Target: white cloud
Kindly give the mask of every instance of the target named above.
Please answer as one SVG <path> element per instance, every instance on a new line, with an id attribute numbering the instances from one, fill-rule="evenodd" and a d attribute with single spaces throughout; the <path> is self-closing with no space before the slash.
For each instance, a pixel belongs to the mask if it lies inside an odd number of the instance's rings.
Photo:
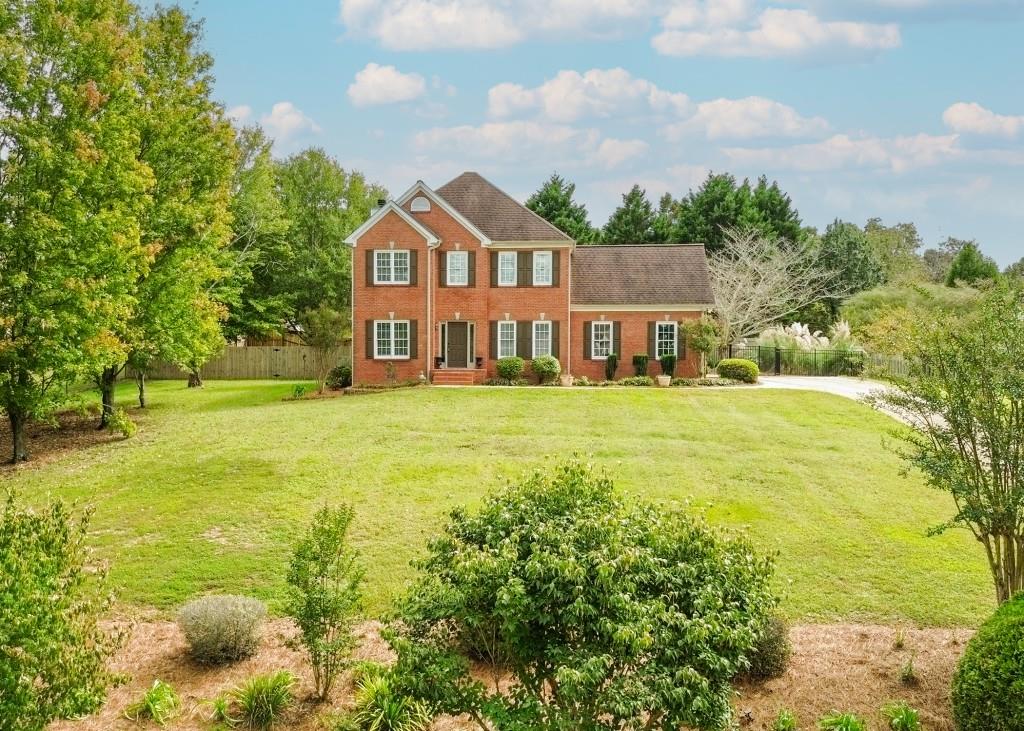
<path id="1" fill-rule="evenodd" d="M 748 139 L 762 137 L 811 137 L 825 133 L 829 128 L 828 122 L 820 117 L 803 117 L 792 107 L 773 100 L 761 97 L 749 97 L 741 99 L 719 99 L 699 103 L 694 114 L 689 119 L 666 126 L 662 131 L 670 141 L 679 141 L 688 134 L 696 132 L 702 133 L 709 139 Z"/>
<path id="2" fill-rule="evenodd" d="M 768 8 L 750 20 L 724 25 L 717 25 L 697 17 L 693 27 L 680 25 L 681 21 L 670 13 L 665 20 L 674 23 L 653 38 L 652 45 L 660 53 L 673 56 L 776 57 L 795 58 L 808 55 L 831 56 L 869 55 L 897 47 L 902 43 L 898 25 L 843 21 L 826 21 L 803 9 Z"/>
<path id="3" fill-rule="evenodd" d="M 608 138 L 602 141 L 594 154 L 594 159 L 600 164 L 607 168 L 615 168 L 630 160 L 644 155 L 649 147 L 647 143 L 638 139 L 624 140 Z"/>
<path id="4" fill-rule="evenodd" d="M 943 112 L 943 120 L 947 127 L 956 132 L 1000 136 L 1011 138 L 1016 137 L 1019 132 L 1024 129 L 1024 115 L 1018 116 L 1000 115 L 976 103 L 968 103 L 960 102 L 952 105 Z"/>
<path id="5" fill-rule="evenodd" d="M 940 136 L 923 134 L 890 138 L 868 137 L 854 138 L 840 133 L 820 142 L 777 148 L 749 148 L 741 147 L 723 148 L 723 152 L 733 163 L 763 169 L 791 169 L 809 172 L 816 172 L 849 168 L 887 169 L 899 174 L 917 168 L 932 166 L 961 156 L 963 152 L 959 146 L 957 134 Z"/>
<path id="6" fill-rule="evenodd" d="M 411 101 L 420 97 L 426 92 L 427 84 L 425 78 L 415 73 L 402 73 L 393 65 L 384 66 L 371 62 L 356 74 L 354 80 L 347 89 L 348 96 L 355 106 L 361 107 Z"/>
<path id="7" fill-rule="evenodd" d="M 249 120 L 252 115 L 252 108 L 248 105 L 239 105 L 226 110 L 226 116 L 238 124 L 243 124 Z"/>
<path id="8" fill-rule="evenodd" d="M 538 109 L 547 118 L 562 122 L 571 122 L 586 117 L 620 116 L 631 112 L 638 113 L 663 112 L 679 114 L 689 109 L 689 98 L 684 94 L 662 90 L 650 81 L 635 77 L 623 68 L 592 69 L 582 73 L 572 70 L 562 70 L 555 77 L 532 89 L 511 83 L 503 83 L 491 88 L 488 95 L 490 116 L 507 117 L 528 110 Z"/>
<path id="9" fill-rule="evenodd" d="M 462 125 L 451 127 L 437 127 L 417 133 L 413 139 L 414 148 L 422 152 L 455 152 L 459 154 L 483 158 L 517 160 L 525 158 L 543 158 L 550 155 L 569 156 L 596 149 L 599 137 L 597 130 L 584 130 L 561 124 L 549 124 L 532 121 L 488 122 L 480 126 Z"/>
<path id="10" fill-rule="evenodd" d="M 260 123 L 270 137 L 279 142 L 286 141 L 296 135 L 305 132 L 318 133 L 322 130 L 317 124 L 289 101 L 282 101 L 273 105 L 270 113 L 261 116 Z"/>

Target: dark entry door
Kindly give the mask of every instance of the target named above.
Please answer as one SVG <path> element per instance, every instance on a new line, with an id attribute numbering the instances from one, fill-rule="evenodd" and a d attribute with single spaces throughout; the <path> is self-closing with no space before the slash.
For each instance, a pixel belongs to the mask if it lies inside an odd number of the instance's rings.
<path id="1" fill-rule="evenodd" d="M 447 322 L 446 368 L 466 368 L 468 364 L 469 347 L 468 338 L 469 329 L 467 322 Z"/>

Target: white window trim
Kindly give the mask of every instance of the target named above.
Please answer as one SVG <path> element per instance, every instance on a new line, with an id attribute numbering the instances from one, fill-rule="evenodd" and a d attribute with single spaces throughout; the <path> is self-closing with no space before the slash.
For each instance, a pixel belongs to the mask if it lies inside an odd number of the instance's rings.
<path id="1" fill-rule="evenodd" d="M 508 252 L 498 252 L 498 269 L 497 280 L 498 286 L 505 287 L 515 287 L 518 283 L 518 252 L 514 251 Z M 512 268 L 513 276 L 511 282 L 502 282 L 502 274 L 503 269 L 502 262 L 503 258 L 508 258 L 511 257 L 513 264 Z"/>
<path id="2" fill-rule="evenodd" d="M 516 321 L 512 320 L 503 320 L 498 322 L 497 343 L 497 353 L 498 359 L 516 356 L 516 348 L 518 340 L 517 325 Z M 509 355 L 502 355 L 502 330 L 503 326 L 511 326 L 512 338 L 512 353 Z"/>
<path id="3" fill-rule="evenodd" d="M 394 329 L 394 324 L 405 324 L 408 341 L 406 350 L 411 352 L 411 320 L 376 320 L 373 322 L 374 334 L 374 360 L 409 360 L 411 355 L 394 355 L 395 344 Z M 381 322 L 389 325 L 389 338 L 392 354 L 388 355 L 380 355 L 379 350 L 378 326 Z"/>
<path id="4" fill-rule="evenodd" d="M 553 340 L 554 336 L 553 332 L 552 321 L 548 320 L 538 320 L 532 322 L 531 331 L 531 348 L 532 358 L 539 357 L 537 350 L 537 326 L 545 324 L 548 325 L 548 352 L 542 355 L 551 355 L 554 348 Z"/>
<path id="5" fill-rule="evenodd" d="M 614 323 L 609 321 L 593 321 L 591 324 L 591 359 L 602 361 L 607 360 L 608 355 L 596 355 L 594 352 L 594 344 L 597 340 L 596 333 L 598 326 L 608 326 L 608 335 L 609 353 L 614 352 Z"/>
<path id="6" fill-rule="evenodd" d="M 411 254 L 409 249 L 380 249 L 375 251 L 374 256 L 374 284 L 381 286 L 406 286 L 410 285 L 411 273 Z M 395 254 L 402 254 L 403 252 L 406 256 L 407 264 L 407 272 L 405 281 L 396 281 L 394 278 L 394 272 L 395 268 L 394 264 Z M 384 281 L 380 279 L 378 264 L 380 254 L 388 254 L 391 281 Z"/>
<path id="7" fill-rule="evenodd" d="M 450 251 L 446 253 L 446 285 L 452 287 L 468 287 L 469 283 L 469 253 L 466 251 Z M 462 257 L 465 261 L 465 281 L 456 283 L 452 281 L 452 265 L 453 254 Z"/>
<path id="8" fill-rule="evenodd" d="M 533 253 L 533 270 L 532 274 L 534 286 L 553 286 L 554 274 L 554 261 L 552 251 L 537 251 Z M 539 255 L 546 255 L 548 262 L 548 281 L 539 283 L 537 275 L 538 274 L 537 265 Z"/>
<path id="9" fill-rule="evenodd" d="M 655 356 L 658 361 L 664 355 L 670 355 L 678 357 L 678 323 L 670 321 L 657 322 L 655 336 Z M 660 339 L 660 331 L 663 326 L 671 326 L 673 334 L 672 345 L 672 349 L 671 353 L 666 353 L 658 354 Z"/>

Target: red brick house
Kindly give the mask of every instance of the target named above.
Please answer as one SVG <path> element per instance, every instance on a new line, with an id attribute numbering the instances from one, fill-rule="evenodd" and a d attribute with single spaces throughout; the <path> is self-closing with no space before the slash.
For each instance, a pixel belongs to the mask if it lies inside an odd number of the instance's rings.
<path id="1" fill-rule="evenodd" d="M 577 246 L 571 238 L 477 174 L 468 171 L 434 191 L 419 181 L 396 200 L 388 201 L 345 240 L 353 249 L 353 380 L 357 383 L 382 383 L 390 374 L 402 381 L 423 377 L 435 383 L 471 384 L 494 376 L 497 359 L 514 354 L 528 360 L 546 353 L 559 359 L 563 372 L 602 381 L 608 353 L 619 354 L 618 377 L 633 375 L 632 355 L 649 353 L 651 376 L 661 372 L 656 358 L 667 353 L 678 355 L 677 375 L 695 376 L 699 359 L 687 351 L 679 323 L 699 316 L 714 305 L 703 246 Z"/>

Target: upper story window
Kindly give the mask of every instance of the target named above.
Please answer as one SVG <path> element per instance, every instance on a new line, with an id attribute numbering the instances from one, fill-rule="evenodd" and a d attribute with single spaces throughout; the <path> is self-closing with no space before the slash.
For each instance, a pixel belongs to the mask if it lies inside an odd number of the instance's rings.
<path id="1" fill-rule="evenodd" d="M 677 356 L 677 324 L 674 322 L 658 322 L 656 334 L 656 357 L 659 358 L 666 355 Z"/>
<path id="2" fill-rule="evenodd" d="M 448 286 L 468 286 L 469 282 L 469 253 L 465 251 L 449 251 L 446 256 L 447 273 L 446 282 Z"/>
<path id="3" fill-rule="evenodd" d="M 518 256 L 517 252 L 498 252 L 498 286 L 516 286 L 518 273 L 517 270 L 517 262 Z"/>
<path id="4" fill-rule="evenodd" d="M 546 355 L 551 355 L 552 351 L 552 323 L 549 321 L 533 321 L 533 350 L 532 357 L 535 358 Z"/>
<path id="5" fill-rule="evenodd" d="M 413 198 L 410 205 L 410 209 L 412 213 L 429 212 L 431 209 L 431 204 L 428 198 L 424 196 L 418 196 Z"/>
<path id="6" fill-rule="evenodd" d="M 594 359 L 606 359 L 612 353 L 613 331 L 613 322 L 595 321 L 592 325 L 591 350 L 591 357 Z"/>
<path id="7" fill-rule="evenodd" d="M 410 284 L 410 252 L 406 250 L 379 250 L 375 252 L 374 284 Z"/>
<path id="8" fill-rule="evenodd" d="M 410 323 L 406 320 L 375 321 L 375 348 L 374 357 L 378 359 L 384 358 L 407 359 L 410 355 Z"/>
<path id="9" fill-rule="evenodd" d="M 553 282 L 553 259 L 552 252 L 548 251 L 538 251 L 533 253 L 533 282 L 534 286 L 550 286 Z"/>
<path id="10" fill-rule="evenodd" d="M 512 357 L 516 355 L 516 321 L 498 321 L 498 358 Z"/>

